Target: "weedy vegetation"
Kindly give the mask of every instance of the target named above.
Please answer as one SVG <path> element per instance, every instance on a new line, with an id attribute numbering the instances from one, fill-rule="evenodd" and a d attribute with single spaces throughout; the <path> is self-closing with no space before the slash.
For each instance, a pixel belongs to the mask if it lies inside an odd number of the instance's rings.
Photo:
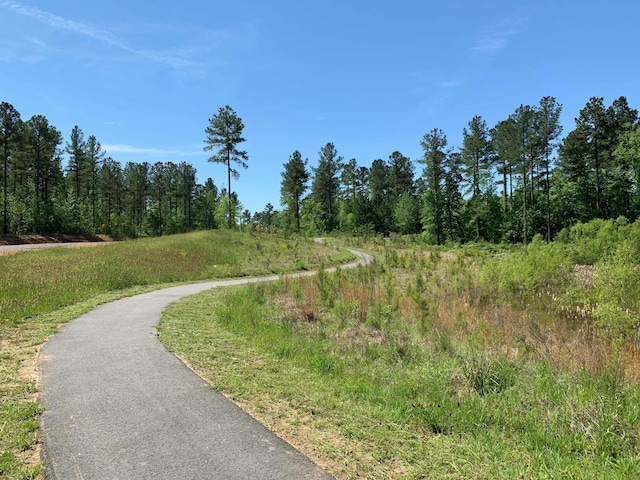
<path id="1" fill-rule="evenodd" d="M 594 221 L 562 232 L 555 242 L 548 244 L 538 236 L 526 247 L 499 247 L 481 244 L 435 248 L 422 244 L 420 237 L 358 237 L 339 240 L 377 255 L 374 265 L 314 277 L 207 292 L 176 303 L 165 312 L 159 338 L 215 387 L 340 478 L 640 478 L 640 406 L 638 330 L 640 307 L 640 225 L 617 221 Z"/>
<path id="2" fill-rule="evenodd" d="M 337 264 L 353 259 L 353 254 L 333 247 L 317 245 L 309 238 L 285 238 L 271 235 L 228 231 L 213 231 L 138 240 L 86 248 L 57 248 L 0 256 L 0 478 L 15 479 L 43 478 L 43 467 L 39 458 L 37 429 L 42 408 L 38 401 L 36 368 L 39 346 L 62 324 L 105 302 L 159 288 L 170 283 L 191 282 L 221 278 L 280 274 L 291 271 L 312 270 L 322 265 Z"/>

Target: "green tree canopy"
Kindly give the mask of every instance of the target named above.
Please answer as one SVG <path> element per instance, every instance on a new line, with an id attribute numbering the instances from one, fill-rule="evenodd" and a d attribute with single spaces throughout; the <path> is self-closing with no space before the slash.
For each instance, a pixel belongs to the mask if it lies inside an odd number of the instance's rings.
<path id="1" fill-rule="evenodd" d="M 287 206 L 289 212 L 293 217 L 296 231 L 300 233 L 300 207 L 302 196 L 307 188 L 307 183 L 309 179 L 309 172 L 307 168 L 308 159 L 303 160 L 300 152 L 296 150 L 284 165 L 284 171 L 282 172 L 281 195 L 281 200 L 282 204 Z"/>
<path id="2" fill-rule="evenodd" d="M 10 104 L 3 101 L 0 105 L 0 155 L 2 155 L 3 177 L 3 234 L 8 234 L 8 193 L 9 163 L 14 145 L 17 130 L 21 121 L 19 112 Z"/>
<path id="3" fill-rule="evenodd" d="M 472 118 L 468 125 L 469 129 L 463 128 L 463 135 L 462 158 L 464 162 L 465 168 L 463 172 L 467 178 L 470 186 L 469 191 L 474 196 L 480 195 L 481 176 L 486 175 L 490 165 L 491 155 L 491 143 L 489 137 L 489 131 L 485 121 L 478 114 Z"/>
<path id="4" fill-rule="evenodd" d="M 420 162 L 425 165 L 423 175 L 425 179 L 426 190 L 424 194 L 424 203 L 422 215 L 423 228 L 427 234 L 433 238 L 437 244 L 442 244 L 444 239 L 444 191 L 445 169 L 447 154 L 445 150 L 447 143 L 446 136 L 442 130 L 434 128 L 431 132 L 425 134 L 421 143 L 424 154 Z"/>
<path id="5" fill-rule="evenodd" d="M 327 229 L 332 229 L 335 225 L 338 212 L 338 207 L 337 203 L 340 187 L 340 174 L 343 167 L 343 157 L 338 155 L 337 151 L 333 143 L 328 143 L 319 151 L 319 159 L 318 166 L 313 168 L 314 176 L 311 189 L 311 196 L 314 201 L 319 204 L 323 212 L 323 216 Z"/>
<path id="6" fill-rule="evenodd" d="M 244 125 L 241 119 L 229 105 L 224 107 L 220 107 L 218 113 L 209 119 L 209 124 L 205 130 L 206 136 L 204 150 L 216 152 L 207 160 L 214 163 L 220 163 L 226 165 L 228 174 L 228 198 L 229 214 L 228 218 L 229 228 L 233 223 L 231 178 L 238 179 L 240 174 L 234 165 L 244 168 L 248 168 L 247 162 L 248 158 L 247 152 L 238 149 L 238 145 L 245 141 L 242 136 Z"/>

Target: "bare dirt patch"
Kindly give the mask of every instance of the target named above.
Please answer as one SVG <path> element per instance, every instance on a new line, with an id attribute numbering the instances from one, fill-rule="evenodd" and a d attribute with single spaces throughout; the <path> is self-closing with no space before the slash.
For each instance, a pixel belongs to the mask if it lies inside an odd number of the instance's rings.
<path id="1" fill-rule="evenodd" d="M 64 234 L 44 234 L 40 235 L 28 235 L 6 236 L 0 236 L 0 245 L 18 245 L 33 244 L 56 243 L 91 243 L 112 241 L 112 239 L 104 235 L 86 235 Z"/>

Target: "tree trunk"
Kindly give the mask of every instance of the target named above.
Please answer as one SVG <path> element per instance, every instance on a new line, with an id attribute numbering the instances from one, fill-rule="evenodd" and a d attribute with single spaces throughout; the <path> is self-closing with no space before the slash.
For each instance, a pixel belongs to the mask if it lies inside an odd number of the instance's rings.
<path id="1" fill-rule="evenodd" d="M 227 150 L 227 156 L 228 178 L 228 225 L 231 230 L 232 226 L 232 206 L 231 201 L 232 203 L 231 190 L 231 179 L 230 156 L 230 152 L 231 151 Z"/>
<path id="2" fill-rule="evenodd" d="M 4 162 L 3 193 L 3 234 L 6 235 L 8 234 L 8 217 L 7 213 L 8 195 L 7 188 L 8 190 L 8 146 L 5 138 L 4 147 Z"/>
<path id="3" fill-rule="evenodd" d="M 602 217 L 601 195 L 600 186 L 600 162 L 598 148 L 598 140 L 596 136 L 594 139 L 594 145 L 595 149 L 594 153 L 595 167 L 595 175 L 596 197 L 596 205 L 598 217 Z"/>
<path id="4" fill-rule="evenodd" d="M 503 167 L 503 208 L 506 212 L 507 206 L 507 168 L 506 161 Z"/>
<path id="5" fill-rule="evenodd" d="M 550 209 L 550 185 L 549 162 L 549 156 L 547 152 L 546 159 L 546 188 L 547 210 L 547 243 L 551 243 L 551 230 Z"/>

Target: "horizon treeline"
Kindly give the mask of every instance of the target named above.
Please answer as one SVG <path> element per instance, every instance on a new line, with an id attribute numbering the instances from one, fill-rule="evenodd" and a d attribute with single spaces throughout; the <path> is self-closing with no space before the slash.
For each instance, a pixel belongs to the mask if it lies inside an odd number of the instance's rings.
<path id="1" fill-rule="evenodd" d="M 86 137 L 79 127 L 75 126 L 70 133 L 68 141 L 63 143 L 63 134 L 42 115 L 36 115 L 27 120 L 21 119 L 19 112 L 9 103 L 3 101 L 0 105 L 0 235 L 12 235 L 46 233 L 107 234 L 116 238 L 158 235 L 216 228 L 220 219 L 224 219 L 224 211 L 220 211 L 220 192 L 210 178 L 203 184 L 196 184 L 196 168 L 185 162 L 129 162 L 124 165 L 108 156 L 94 135 Z M 67 155 L 67 163 L 63 166 L 63 154 Z"/>
<path id="2" fill-rule="evenodd" d="M 117 238 L 185 232 L 190 230 L 232 227 L 259 228 L 315 235 L 338 230 L 346 233 L 421 234 L 430 243 L 481 241 L 528 243 L 536 233 L 549 240 L 564 228 L 598 218 L 637 220 L 640 214 L 640 133 L 638 111 L 630 107 L 623 95 L 607 106 L 602 97 L 592 97 L 575 119 L 575 127 L 564 138 L 559 120 L 563 106 L 553 97 L 543 97 L 537 105 L 520 105 L 511 115 L 491 127 L 479 116 L 474 116 L 463 129 L 462 146 L 449 147 L 445 132 L 435 127 L 421 138 L 423 156 L 413 160 L 396 151 L 365 166 L 353 158 L 346 162 L 332 142 L 321 148 L 315 168 L 296 150 L 283 165 L 280 212 L 269 202 L 261 213 L 244 210 L 235 192 L 228 196 L 209 179 L 202 185 L 196 183 L 196 169 L 187 162 L 121 163 L 106 155 L 95 136 L 86 137 L 77 125 L 64 143 L 62 134 L 41 114 L 24 121 L 12 104 L 0 103 L 0 222 L 2 234 L 58 233 L 108 234 Z"/>
<path id="3" fill-rule="evenodd" d="M 623 217 L 630 222 L 636 221 L 640 213 L 640 133 L 638 111 L 630 107 L 623 95 L 606 107 L 603 97 L 592 97 L 575 119 L 575 127 L 563 138 L 559 119 L 563 106 L 553 97 L 542 97 L 538 105 L 521 105 L 507 118 L 490 127 L 480 116 L 474 116 L 463 129 L 462 145 L 456 148 L 449 147 L 445 132 L 436 128 L 425 134 L 421 142 L 423 156 L 415 160 L 421 168 L 417 171 L 413 161 L 396 150 L 386 159 L 376 159 L 368 166 L 360 166 L 354 158 L 345 162 L 331 142 L 321 149 L 317 166 L 307 170 L 308 161 L 296 150 L 284 166 L 281 200 L 286 207 L 281 218 L 272 214 L 268 217 L 311 234 L 318 234 L 336 229 L 354 233 L 377 233 L 422 234 L 427 242 L 437 244 L 475 241 L 527 243 L 537 234 L 548 240 L 553 239 L 562 229 L 597 219 L 616 219 Z M 298 182 L 294 191 L 291 186 L 297 172 L 301 179 L 311 178 L 311 182 Z"/>

